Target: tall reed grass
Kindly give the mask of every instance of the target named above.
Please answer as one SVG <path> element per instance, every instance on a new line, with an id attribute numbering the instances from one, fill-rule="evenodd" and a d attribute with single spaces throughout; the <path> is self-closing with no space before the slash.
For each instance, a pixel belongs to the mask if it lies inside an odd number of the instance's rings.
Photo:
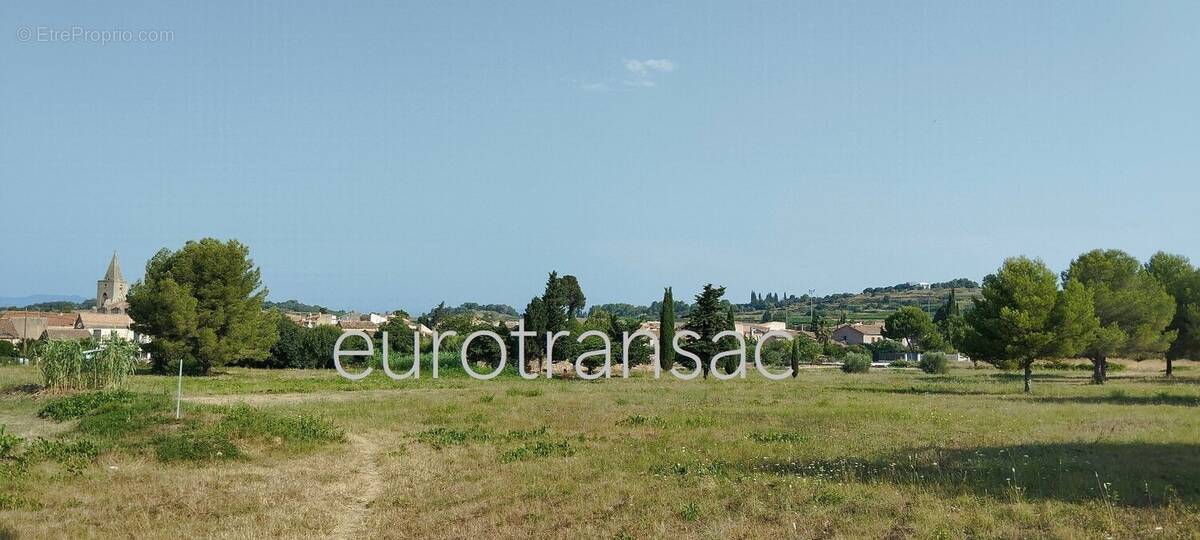
<path id="1" fill-rule="evenodd" d="M 85 342 L 73 341 L 51 341 L 41 347 L 38 360 L 42 373 L 44 387 L 57 390 L 84 389 L 103 389 L 120 388 L 128 377 L 134 372 L 138 355 L 138 346 L 133 342 L 119 338 L 113 338 L 103 341 L 97 349 L 87 350 Z"/>

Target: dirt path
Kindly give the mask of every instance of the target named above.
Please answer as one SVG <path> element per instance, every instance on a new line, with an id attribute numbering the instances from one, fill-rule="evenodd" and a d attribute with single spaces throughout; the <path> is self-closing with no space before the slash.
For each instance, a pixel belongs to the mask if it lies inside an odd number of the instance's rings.
<path id="1" fill-rule="evenodd" d="M 350 496 L 343 500 L 337 514 L 338 521 L 329 537 L 338 539 L 367 538 L 366 524 L 371 507 L 383 490 L 383 478 L 378 462 L 381 449 L 370 437 L 356 434 L 346 434 L 350 445 L 350 455 L 346 461 L 353 464 L 353 469 L 348 480 Z M 222 395 L 185 397 L 185 402 L 213 405 L 245 404 L 250 405 L 278 405 L 318 401 L 348 401 L 356 399 L 384 396 L 399 392 L 395 390 L 348 391 L 266 394 Z"/>
<path id="2" fill-rule="evenodd" d="M 379 450 L 378 446 L 368 438 L 360 435 L 349 434 L 348 436 L 355 458 L 353 462 L 358 468 L 354 471 L 355 481 L 352 483 L 355 495 L 347 501 L 348 507 L 338 513 L 339 521 L 331 534 L 332 538 L 344 539 L 368 537 L 365 530 L 366 518 L 374 502 L 379 496 L 383 488 L 382 476 L 377 461 Z"/>

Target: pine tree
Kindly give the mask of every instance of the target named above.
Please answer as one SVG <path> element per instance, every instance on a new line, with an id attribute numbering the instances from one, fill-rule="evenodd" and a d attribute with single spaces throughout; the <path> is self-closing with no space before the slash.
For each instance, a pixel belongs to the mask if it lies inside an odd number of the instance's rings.
<path id="1" fill-rule="evenodd" d="M 963 347 L 970 356 L 1001 366 L 1014 364 L 1024 370 L 1024 392 L 1031 391 L 1032 367 L 1034 361 L 1041 358 L 1072 356 L 1082 351 L 1099 326 L 1090 294 L 1077 280 L 1068 281 L 1061 291 L 1057 288 L 1056 277 L 1041 260 L 1017 257 L 1006 260 L 997 272 L 985 277 L 982 287 L 982 299 L 976 300 L 974 309 L 965 314 L 968 325 Z"/>
<path id="2" fill-rule="evenodd" d="M 725 329 L 727 322 L 727 318 L 721 314 L 721 298 L 725 292 L 725 287 L 715 287 L 711 284 L 706 284 L 702 292 L 695 297 L 696 301 L 695 305 L 688 315 L 688 322 L 686 328 L 698 334 L 699 338 L 689 342 L 689 349 L 700 358 L 700 368 L 707 379 L 709 364 L 713 356 L 717 351 L 718 344 L 713 342 L 713 337 Z"/>
<path id="3" fill-rule="evenodd" d="M 1166 253 L 1160 251 L 1153 255 L 1145 265 L 1145 269 L 1158 281 L 1173 298 L 1176 304 L 1175 314 L 1165 332 L 1174 333 L 1175 337 L 1166 353 L 1166 377 L 1173 377 L 1173 360 L 1184 358 L 1200 358 L 1200 271 L 1195 268 L 1185 256 Z"/>
<path id="4" fill-rule="evenodd" d="M 659 358 L 661 369 L 670 369 L 675 361 L 675 351 L 673 347 L 673 342 L 675 330 L 674 304 L 671 287 L 666 287 L 664 294 L 660 315 L 659 350 Z"/>
<path id="5" fill-rule="evenodd" d="M 224 242 L 211 238 L 190 241 L 177 251 L 162 249 L 147 262 L 145 277 L 131 288 L 128 296 L 130 316 L 134 319 L 134 330 L 154 338 L 145 347 L 152 355 L 155 371 L 162 372 L 179 361 L 188 374 L 207 374 L 211 367 L 253 360 L 266 360 L 278 338 L 278 326 L 262 307 L 268 293 L 261 283 L 261 272 L 249 257 L 249 248 L 234 239 Z"/>
<path id="6" fill-rule="evenodd" d="M 772 310 L 768 307 L 764 312 L 760 320 L 761 323 L 771 322 L 772 318 Z"/>
<path id="7" fill-rule="evenodd" d="M 1107 358 L 1111 356 L 1140 359 L 1159 355 L 1167 351 L 1177 335 L 1167 329 L 1175 313 L 1175 302 L 1164 286 L 1131 255 L 1119 250 L 1094 250 L 1077 257 L 1063 276 L 1065 282 L 1078 281 L 1091 295 L 1095 312 L 1100 325 L 1088 340 L 1081 354 L 1093 361 L 1093 382 L 1103 384 L 1107 378 Z"/>

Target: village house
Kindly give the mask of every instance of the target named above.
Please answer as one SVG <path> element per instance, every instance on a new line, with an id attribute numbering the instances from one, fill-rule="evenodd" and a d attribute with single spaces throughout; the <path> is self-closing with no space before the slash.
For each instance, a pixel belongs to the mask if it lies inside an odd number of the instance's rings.
<path id="1" fill-rule="evenodd" d="M 74 328 L 87 331 L 95 340 L 102 340 L 117 337 L 132 341 L 143 342 L 140 336 L 131 329 L 132 319 L 125 313 L 78 312 Z"/>
<path id="2" fill-rule="evenodd" d="M 41 335 L 42 341 L 83 341 L 89 339 L 94 335 L 86 329 L 72 327 L 70 328 L 47 328 Z"/>
<path id="3" fill-rule="evenodd" d="M 429 328 L 423 324 L 419 323 L 415 323 L 411 321 L 406 321 L 408 328 L 413 331 L 418 332 L 419 335 L 424 336 L 432 336 L 433 330 Z"/>
<path id="4" fill-rule="evenodd" d="M 12 310 L 0 314 L 0 339 L 16 344 L 23 340 L 37 340 L 49 329 L 66 329 L 74 327 L 75 313 L 66 314 L 49 312 Z"/>
<path id="5" fill-rule="evenodd" d="M 756 339 L 772 331 L 787 331 L 786 323 L 779 321 L 769 321 L 771 322 L 758 323 L 735 322 L 735 326 L 734 330 L 742 335 L 745 339 Z"/>
<path id="6" fill-rule="evenodd" d="M 343 319 L 337 324 L 343 331 L 360 330 L 372 336 L 379 329 L 379 325 L 370 321 L 358 320 L 351 320 Z"/>
<path id="7" fill-rule="evenodd" d="M 855 323 L 843 325 L 838 327 L 832 332 L 831 337 L 833 341 L 847 345 L 868 345 L 885 339 L 883 335 L 884 324 L 880 323 Z"/>

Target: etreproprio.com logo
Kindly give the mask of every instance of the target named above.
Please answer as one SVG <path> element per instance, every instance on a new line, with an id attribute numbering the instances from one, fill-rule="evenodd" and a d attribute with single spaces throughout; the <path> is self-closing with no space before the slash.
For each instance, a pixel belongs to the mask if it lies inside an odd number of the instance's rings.
<path id="1" fill-rule="evenodd" d="M 470 377 L 479 380 L 488 380 L 500 375 L 508 361 L 505 340 L 495 332 L 483 330 L 466 335 L 461 346 L 460 355 L 462 367 Z M 579 344 L 589 338 L 601 338 L 604 347 L 582 353 L 574 359 L 574 371 L 579 378 L 588 380 L 611 378 L 614 366 L 612 359 L 612 344 L 607 334 L 593 330 L 577 336 Z M 373 340 L 363 330 L 350 330 L 342 334 L 336 341 L 333 353 L 333 361 L 336 371 L 345 378 L 356 382 L 370 375 L 374 368 L 369 367 L 358 373 L 348 372 L 342 362 L 342 357 L 372 357 L 375 353 Z M 713 355 L 708 370 L 718 381 L 747 376 L 746 344 L 742 334 L 732 331 L 724 331 L 712 337 L 713 342 L 732 337 L 740 344 L 737 348 Z M 476 339 L 491 339 L 499 345 L 498 363 L 493 371 L 485 373 L 476 372 L 467 358 L 467 348 Z M 653 377 L 661 377 L 661 368 L 657 360 L 660 352 L 657 336 L 644 329 L 633 333 L 623 332 L 621 347 L 621 378 L 629 378 L 629 350 L 635 339 L 648 339 L 653 349 Z M 673 337 L 672 346 L 678 356 L 692 360 L 695 368 L 689 371 L 674 367 L 669 370 L 672 375 L 683 380 L 694 379 L 702 374 L 700 357 L 680 346 L 681 339 L 699 339 L 700 335 L 688 330 L 681 330 Z M 413 335 L 416 360 L 406 372 L 396 373 L 389 366 L 388 332 L 382 332 L 381 368 L 388 378 L 399 380 L 420 377 L 420 336 L 417 331 Z M 754 366 L 761 375 L 772 380 L 782 380 L 793 375 L 790 367 L 783 371 L 771 372 L 762 362 L 762 347 L 770 339 L 791 339 L 790 335 L 782 331 L 772 331 L 763 335 L 754 346 Z M 525 331 L 523 319 L 511 334 L 516 339 L 517 347 L 516 363 L 520 377 L 530 380 L 540 378 L 540 374 L 527 371 L 525 364 L 525 339 L 538 336 L 536 332 Z M 545 358 L 552 358 L 555 342 L 569 336 L 569 332 L 561 331 L 556 333 L 547 332 Z M 442 339 L 458 334 L 453 331 L 432 333 L 432 357 L 437 358 Z M 365 349 L 343 350 L 342 345 L 349 337 L 362 337 L 366 344 Z M 723 364 L 728 357 L 736 357 L 738 362 L 736 370 L 722 374 L 716 367 Z M 588 372 L 584 366 L 584 360 L 594 357 L 603 357 L 603 367 Z M 432 362 L 431 377 L 438 378 L 438 362 Z M 553 375 L 552 366 L 547 363 L 544 377 L 550 379 Z"/>
<path id="2" fill-rule="evenodd" d="M 86 43 L 97 44 L 120 43 L 160 43 L 173 42 L 175 38 L 175 31 L 167 29 L 142 29 L 138 30 L 120 29 L 99 29 L 80 26 L 57 27 L 43 26 L 22 26 L 17 28 L 16 35 L 17 40 L 23 42 L 52 43 Z"/>

